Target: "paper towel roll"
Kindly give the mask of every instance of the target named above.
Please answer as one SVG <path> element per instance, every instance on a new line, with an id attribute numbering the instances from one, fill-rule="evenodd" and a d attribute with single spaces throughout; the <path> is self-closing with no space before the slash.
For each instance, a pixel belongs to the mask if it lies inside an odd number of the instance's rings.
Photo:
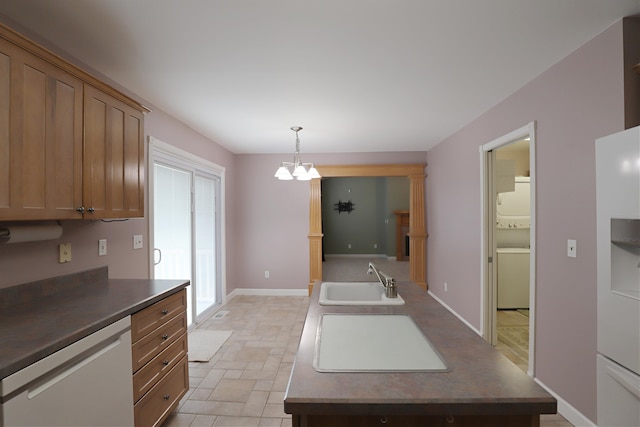
<path id="1" fill-rule="evenodd" d="M 5 243 L 15 243 L 37 241 L 58 239 L 62 234 L 62 226 L 55 224 L 50 225 L 35 225 L 11 226 L 0 228 L 0 230 L 8 231 L 8 239 L 3 242 Z"/>

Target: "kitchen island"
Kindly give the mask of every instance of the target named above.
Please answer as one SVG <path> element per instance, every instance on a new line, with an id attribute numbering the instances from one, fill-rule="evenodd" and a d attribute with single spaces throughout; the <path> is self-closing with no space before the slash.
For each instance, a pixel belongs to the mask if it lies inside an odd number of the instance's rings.
<path id="1" fill-rule="evenodd" d="M 320 282 L 314 286 L 298 350 L 284 400 L 285 413 L 292 414 L 293 426 L 363 426 L 367 425 L 430 426 L 487 426 L 532 427 L 539 426 L 539 414 L 556 413 L 557 401 L 515 365 L 465 325 L 424 291 L 413 283 L 398 283 L 398 292 L 406 301 L 405 305 L 387 306 L 331 306 L 319 304 Z M 314 367 L 318 327 L 324 314 L 394 314 L 409 315 L 442 357 L 448 368 L 446 372 L 318 372 Z"/>

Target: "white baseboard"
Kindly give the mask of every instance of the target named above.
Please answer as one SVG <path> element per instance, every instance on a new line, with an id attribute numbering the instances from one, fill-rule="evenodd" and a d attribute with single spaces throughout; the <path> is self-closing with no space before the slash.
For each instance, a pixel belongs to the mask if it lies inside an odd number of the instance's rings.
<path id="1" fill-rule="evenodd" d="M 387 255 L 383 254 L 325 254 L 325 258 L 379 258 L 388 258 Z"/>
<path id="2" fill-rule="evenodd" d="M 563 399 L 551 389 L 541 382 L 538 378 L 534 378 L 534 381 L 542 387 L 558 401 L 558 413 L 566 419 L 572 424 L 577 427 L 596 427 L 596 425 L 573 406 Z"/>
<path id="3" fill-rule="evenodd" d="M 479 335 L 482 336 L 481 332 L 477 329 L 464 318 L 449 306 L 436 296 L 430 291 L 428 291 L 428 294 L 449 311 L 472 330 Z"/>
<path id="4" fill-rule="evenodd" d="M 227 295 L 224 303 L 239 295 L 249 295 L 272 296 L 308 296 L 308 289 L 271 289 L 249 288 L 237 288 Z"/>

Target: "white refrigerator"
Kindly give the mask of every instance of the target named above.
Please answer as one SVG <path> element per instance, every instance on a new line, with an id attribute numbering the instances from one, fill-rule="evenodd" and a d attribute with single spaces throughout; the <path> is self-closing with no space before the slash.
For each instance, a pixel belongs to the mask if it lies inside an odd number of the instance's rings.
<path id="1" fill-rule="evenodd" d="M 640 127 L 636 127 L 596 140 L 597 247 L 598 334 L 597 339 L 597 422 L 600 427 L 623 427 L 640 426 Z"/>

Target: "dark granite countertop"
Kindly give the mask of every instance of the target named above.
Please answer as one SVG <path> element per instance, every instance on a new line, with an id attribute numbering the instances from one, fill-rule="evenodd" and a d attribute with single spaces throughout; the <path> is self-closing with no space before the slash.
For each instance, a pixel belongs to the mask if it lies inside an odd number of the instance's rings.
<path id="1" fill-rule="evenodd" d="M 407 302 L 401 306 L 322 306 L 318 304 L 320 285 L 318 282 L 313 291 L 297 354 L 284 401 L 285 413 L 305 415 L 317 414 L 332 415 L 530 415 L 556 412 L 557 401 L 527 375 L 414 283 L 398 283 L 398 292 Z M 408 314 L 442 356 L 451 370 L 447 372 L 317 372 L 313 367 L 317 327 L 321 316 L 327 313 L 361 313 Z"/>
<path id="2" fill-rule="evenodd" d="M 142 309 L 178 291 L 188 285 L 189 281 L 173 280 L 108 279 L 107 267 L 84 272 L 40 281 L 8 288 L 0 289 L 0 380 L 116 321 Z"/>

